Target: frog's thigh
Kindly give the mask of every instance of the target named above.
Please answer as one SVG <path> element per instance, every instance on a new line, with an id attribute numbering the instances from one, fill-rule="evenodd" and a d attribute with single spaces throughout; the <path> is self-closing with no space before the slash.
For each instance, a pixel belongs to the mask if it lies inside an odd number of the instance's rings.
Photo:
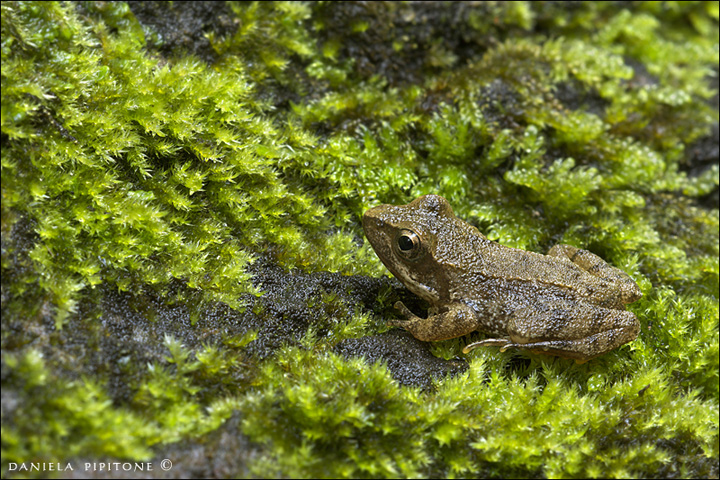
<path id="1" fill-rule="evenodd" d="M 620 289 L 623 303 L 631 303 L 643 296 L 636 283 L 623 271 L 607 263 L 603 259 L 589 251 L 565 244 L 559 244 L 550 249 L 548 256 L 568 259 L 582 269 L 595 276 L 612 282 Z"/>
<path id="2" fill-rule="evenodd" d="M 397 302 L 394 306 L 404 314 L 408 320 L 390 320 L 388 324 L 404 328 L 410 332 L 414 337 L 422 341 L 438 341 L 458 337 L 476 330 L 479 326 L 480 322 L 474 310 L 466 304 L 459 302 L 451 306 L 447 311 L 433 315 L 428 315 L 428 318 L 422 318 L 415 315 L 401 302 Z"/>
<path id="3" fill-rule="evenodd" d="M 577 306 L 551 306 L 538 305 L 516 311 L 509 320 L 507 328 L 512 343 L 508 344 L 503 348 L 519 348 L 584 361 L 607 352 L 635 339 L 639 331 L 639 324 L 635 315 L 631 311 L 608 309 L 591 305 Z"/>

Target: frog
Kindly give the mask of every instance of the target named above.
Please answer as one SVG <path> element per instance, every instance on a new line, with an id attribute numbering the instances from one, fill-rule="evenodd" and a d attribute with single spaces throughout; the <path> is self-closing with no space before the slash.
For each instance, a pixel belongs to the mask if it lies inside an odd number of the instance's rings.
<path id="1" fill-rule="evenodd" d="M 639 335 L 640 325 L 635 314 L 625 309 L 625 305 L 642 298 L 642 291 L 630 276 L 588 250 L 565 244 L 554 245 L 547 255 L 510 247 L 490 240 L 475 227 L 455 216 L 449 202 L 442 196 L 431 194 L 422 196 L 404 205 L 379 205 L 367 210 L 362 217 L 362 226 L 370 245 L 387 269 L 411 291 L 430 305 L 426 319 L 416 315 L 400 301 L 393 305 L 405 318 L 388 320 L 388 325 L 405 329 L 420 341 L 442 341 L 479 331 L 491 337 L 463 347 L 465 354 L 478 347 L 498 346 L 502 352 L 511 349 L 567 358 L 583 363 L 634 340 Z"/>

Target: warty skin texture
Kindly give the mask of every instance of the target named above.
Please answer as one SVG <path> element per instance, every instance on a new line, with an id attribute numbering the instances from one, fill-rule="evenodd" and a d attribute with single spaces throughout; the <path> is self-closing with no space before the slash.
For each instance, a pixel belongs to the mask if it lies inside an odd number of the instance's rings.
<path id="1" fill-rule="evenodd" d="M 476 330 L 498 337 L 485 340 L 466 347 L 466 352 L 477 346 L 500 346 L 502 350 L 516 348 L 586 361 L 635 339 L 640 329 L 635 315 L 625 310 L 624 305 L 639 299 L 642 295 L 637 285 L 629 276 L 590 252 L 567 245 L 557 245 L 544 255 L 508 247 L 490 241 L 474 227 L 456 217 L 447 201 L 438 195 L 425 195 L 406 205 L 381 205 L 368 210 L 363 217 L 363 225 L 367 238 L 386 267 L 414 293 L 432 304 L 426 319 L 413 315 L 400 301 L 396 305 L 406 318 L 388 322 L 408 330 L 417 338 L 424 341 L 435 341 L 458 337 Z"/>

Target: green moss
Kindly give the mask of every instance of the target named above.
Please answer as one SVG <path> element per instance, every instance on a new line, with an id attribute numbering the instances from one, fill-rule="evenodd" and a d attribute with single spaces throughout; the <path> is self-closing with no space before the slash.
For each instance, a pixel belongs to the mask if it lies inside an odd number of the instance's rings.
<path id="1" fill-rule="evenodd" d="M 660 447 L 657 442 L 668 427 L 691 444 L 714 435 L 714 406 L 708 403 L 688 417 L 676 415 L 676 409 L 694 408 L 697 392 L 683 396 L 658 369 L 646 368 L 636 372 L 630 380 L 616 379 L 591 392 L 559 364 L 547 364 L 521 381 L 517 377 L 507 378 L 502 360 L 491 360 L 488 353 L 473 358 L 467 373 L 445 381 L 437 393 L 430 395 L 389 382 L 382 364 L 369 367 L 360 361 L 346 361 L 331 354 L 293 349 L 278 352 L 277 363 L 268 364 L 261 373 L 263 389 L 246 397 L 242 408 L 249 413 L 242 430 L 252 439 L 271 446 L 272 455 L 258 461 L 256 475 L 283 476 L 297 474 L 318 477 L 489 476 L 508 471 L 517 476 L 584 477 L 606 474 L 619 477 L 658 475 L 673 456 L 672 448 Z M 717 454 L 716 444 L 704 442 L 684 454 L 687 459 Z M 645 432 L 628 438 L 629 429 Z M 592 380 L 596 383 L 604 381 L 596 376 Z"/>
<path id="2" fill-rule="evenodd" d="M 137 460 L 160 456 L 176 442 L 202 443 L 237 411 L 241 436 L 257 449 L 249 467 L 257 476 L 659 476 L 718 476 L 718 226 L 717 91 L 718 13 L 717 2 L 582 3 L 572 6 L 526 2 L 440 3 L 269 2 L 226 4 L 205 34 L 182 24 L 156 30 L 125 3 L 2 2 L 2 329 L 3 393 L 25 411 L 3 406 L 3 476 L 9 462 L 110 456 Z M 502 244 L 543 252 L 558 241 L 588 248 L 635 277 L 645 296 L 630 307 L 643 325 L 639 340 L 584 365 L 526 354 L 480 350 L 462 357 L 463 338 L 433 344 L 429 350 L 448 363 L 469 361 L 467 372 L 434 381 L 430 388 L 409 387 L 395 369 L 337 355 L 345 341 L 372 335 L 381 343 L 393 302 L 405 292 L 384 280 L 319 273 L 328 271 L 379 277 L 386 272 L 361 234 L 361 213 L 377 203 L 404 203 L 426 192 L 444 195 L 459 215 Z M 186 45 L 171 38 L 204 38 L 213 55 L 188 54 Z M 368 341 L 366 357 L 377 358 Z"/>
<path id="3" fill-rule="evenodd" d="M 68 313 L 73 311 L 80 291 L 108 281 L 123 289 L 133 289 L 136 284 L 164 285 L 176 277 L 209 299 L 222 300 L 237 308 L 240 293 L 256 291 L 246 270 L 255 252 L 265 251 L 269 242 L 281 248 L 285 264 L 301 263 L 320 240 L 310 238 L 328 227 L 323 208 L 297 186 L 283 182 L 277 163 L 306 146 L 312 137 L 302 132 L 284 132 L 266 117 L 252 96 L 253 88 L 239 64 L 220 75 L 195 59 L 185 58 L 172 65 L 161 66 L 138 49 L 144 44 L 136 28 L 120 28 L 117 35 L 110 35 L 103 23 L 82 25 L 70 6 L 43 7 L 25 3 L 5 5 L 5 23 L 8 34 L 3 72 L 3 130 L 10 142 L 2 157 L 8 195 L 3 207 L 11 223 L 13 216 L 32 208 L 39 242 L 29 254 L 40 271 L 40 282 L 58 309 L 56 325 L 61 326 Z M 22 138 L 37 146 L 26 151 L 30 161 L 20 162 L 12 148 L 23 148 Z M 48 38 L 32 39 L 19 33 L 12 35 L 12 28 L 42 31 Z M 46 112 L 55 123 L 34 124 L 29 113 Z M 32 16 L 36 9 L 54 21 L 41 29 L 27 24 L 52 20 Z M 36 74 L 30 85 L 23 78 L 29 70 Z M 56 123 L 73 136 L 62 135 L 52 126 Z M 24 178 L 32 178 L 29 188 L 23 187 Z M 57 50 L 68 54 L 54 58 Z"/>
<path id="4" fill-rule="evenodd" d="M 150 446 L 156 442 L 159 434 L 157 427 L 147 424 L 141 416 L 124 408 L 113 408 L 110 400 L 101 385 L 90 379 L 81 379 L 71 382 L 53 377 L 44 364 L 42 357 L 36 350 L 30 350 L 21 355 L 3 355 L 3 369 L 9 373 L 3 380 L 3 387 L 14 392 L 6 400 L 12 403 L 21 405 L 22 416 L 3 416 L 2 450 L 4 475 L 9 462 L 22 463 L 38 457 L 59 461 L 79 456 L 93 455 L 99 457 L 108 456 L 144 460 L 150 457 Z"/>

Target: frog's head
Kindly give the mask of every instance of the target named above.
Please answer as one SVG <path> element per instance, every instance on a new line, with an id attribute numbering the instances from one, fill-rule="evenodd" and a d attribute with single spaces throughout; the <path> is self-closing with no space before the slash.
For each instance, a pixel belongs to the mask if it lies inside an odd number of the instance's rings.
<path id="1" fill-rule="evenodd" d="M 380 205 L 365 212 L 362 222 L 365 234 L 376 253 L 387 268 L 413 292 L 430 302 L 436 302 L 448 291 L 447 267 L 455 262 L 456 255 L 462 248 L 462 230 L 469 226 L 457 218 L 447 200 L 437 195 L 426 195 L 416 199 L 407 205 Z"/>

